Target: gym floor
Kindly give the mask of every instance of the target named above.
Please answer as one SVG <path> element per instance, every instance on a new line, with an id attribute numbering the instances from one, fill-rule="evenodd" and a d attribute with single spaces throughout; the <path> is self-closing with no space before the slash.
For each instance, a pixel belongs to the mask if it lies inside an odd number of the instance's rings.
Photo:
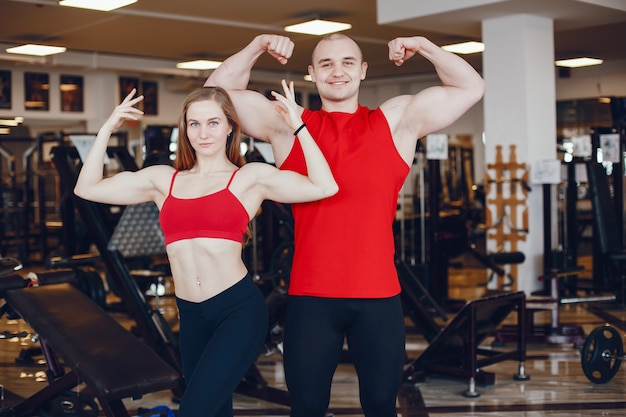
<path id="1" fill-rule="evenodd" d="M 472 416 L 551 417 L 626 416 L 626 369 L 620 370 L 607 383 L 593 383 L 586 377 L 581 365 L 581 347 L 571 343 L 534 342 L 527 345 L 525 372 L 531 379 L 524 381 L 515 380 L 514 376 L 520 369 L 516 360 L 502 361 L 488 366 L 482 369 L 496 376 L 493 384 L 476 386 L 479 397 L 468 398 L 462 394 L 468 387 L 468 381 L 448 376 L 427 374 L 423 382 L 404 386 L 398 398 L 398 415 L 405 417 L 449 417 Z M 11 320 L 4 317 L 0 321 L 0 382 L 5 388 L 4 406 L 10 406 L 22 397 L 27 397 L 46 385 L 44 363 L 23 364 L 15 361 L 22 349 L 37 346 L 32 341 L 32 332 L 21 319 Z M 235 416 L 289 416 L 289 410 L 280 399 L 273 403 L 273 398 L 283 398 L 286 390 L 280 353 L 260 354 L 256 365 L 274 396 L 260 392 L 238 393 L 234 395 Z M 581 329 L 587 335 L 598 326 L 608 323 L 617 330 L 623 339 L 626 329 L 626 308 L 605 301 L 586 304 L 569 304 L 559 306 L 559 321 L 561 325 Z M 335 416 L 360 416 L 358 382 L 351 363 L 340 363 L 335 376 L 329 413 Z M 469 262 L 461 268 L 449 268 L 449 295 L 451 299 L 472 300 L 484 296 L 486 275 L 485 269 Z M 177 410 L 170 391 L 151 393 L 138 400 L 124 400 L 130 415 L 137 416 L 143 409 L 165 405 Z M 409 362 L 418 357 L 428 347 L 428 342 L 415 330 L 411 321 L 407 318 L 407 352 Z M 174 325 L 176 320 L 176 311 L 173 298 L 167 295 L 150 299 L 162 312 L 164 317 Z M 535 324 L 549 323 L 551 318 L 549 310 L 534 313 Z M 133 326 L 125 314 L 111 311 L 125 327 Z M 589 274 L 591 260 L 580 257 L 580 263 L 586 267 L 580 278 Z M 514 313 L 501 324 L 513 324 L 516 319 Z M 489 348 L 494 337 L 489 337 L 480 345 Z M 19 332 L 27 332 L 23 337 L 6 337 Z"/>

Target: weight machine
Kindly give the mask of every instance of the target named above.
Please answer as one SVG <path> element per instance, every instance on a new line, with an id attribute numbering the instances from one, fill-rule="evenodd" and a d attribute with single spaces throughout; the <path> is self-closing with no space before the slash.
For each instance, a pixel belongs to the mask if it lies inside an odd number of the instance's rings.
<path id="1" fill-rule="evenodd" d="M 439 160 L 429 160 L 428 171 L 428 213 L 426 212 L 425 155 L 422 144 L 419 140 L 416 155 L 416 165 L 418 172 L 416 188 L 418 195 L 415 201 L 419 214 L 414 213 L 409 217 L 411 233 L 407 233 L 404 187 L 400 195 L 400 209 L 397 217 L 400 239 L 396 249 L 396 264 L 402 289 L 401 294 L 406 314 L 410 317 L 429 343 L 427 349 L 404 369 L 403 382 L 412 384 L 423 380 L 428 372 L 468 378 L 468 388 L 463 395 L 467 397 L 479 397 L 475 384 L 494 384 L 495 375 L 480 368 L 509 358 L 519 360 L 519 372 L 515 378 L 519 380 L 529 379 L 524 370 L 525 350 L 524 328 L 525 324 L 525 296 L 523 292 L 504 294 L 483 298 L 465 303 L 446 327 L 441 327 L 433 320 L 433 312 L 447 322 L 446 314 L 437 302 L 441 301 L 449 306 L 447 283 L 448 275 L 447 271 L 450 252 L 454 241 L 461 252 L 465 250 L 465 224 L 461 215 L 456 213 L 452 216 L 441 215 L 439 201 L 440 197 Z M 519 333 L 517 348 L 507 350 L 483 349 L 479 347 L 486 337 L 492 334 L 505 318 L 514 311 L 518 313 Z M 416 255 L 416 230 L 419 230 L 419 259 Z M 436 292 L 431 297 L 430 288 Z M 436 280 L 428 280 L 431 274 Z"/>
<path id="2" fill-rule="evenodd" d="M 75 270 L 55 271 L 29 275 L 25 278 L 13 273 L 20 265 L 3 263 L 6 268 L 0 275 L 0 297 L 7 301 L 3 306 L 3 313 L 13 311 L 26 322 L 34 332 L 47 366 L 46 375 L 48 384 L 27 398 L 20 398 L 9 392 L 6 401 L 1 398 L 0 416 L 13 417 L 25 417 L 35 415 L 98 416 L 99 407 L 93 399 L 95 396 L 106 417 L 130 417 L 122 401 L 126 398 L 138 398 L 145 394 L 175 387 L 182 376 L 153 350 L 121 325 L 80 289 L 80 278 Z"/>

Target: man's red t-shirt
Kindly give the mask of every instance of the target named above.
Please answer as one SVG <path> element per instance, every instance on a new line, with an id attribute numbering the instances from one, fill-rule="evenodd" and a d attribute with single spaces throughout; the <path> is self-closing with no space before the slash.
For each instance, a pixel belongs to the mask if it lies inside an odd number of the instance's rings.
<path id="1" fill-rule="evenodd" d="M 295 223 L 295 250 L 289 288 L 289 295 L 312 296 L 334 298 L 387 298 L 399 294 L 400 288 L 394 260 L 395 247 L 392 226 L 396 211 L 398 194 L 410 169 L 396 150 L 387 121 L 380 109 L 373 110 L 360 106 L 354 114 L 347 113 L 304 110 L 302 118 L 327 160 L 339 186 L 339 191 L 335 196 L 314 202 L 292 205 Z M 293 148 L 280 168 L 306 173 L 306 166 L 300 145 L 297 139 Z"/>

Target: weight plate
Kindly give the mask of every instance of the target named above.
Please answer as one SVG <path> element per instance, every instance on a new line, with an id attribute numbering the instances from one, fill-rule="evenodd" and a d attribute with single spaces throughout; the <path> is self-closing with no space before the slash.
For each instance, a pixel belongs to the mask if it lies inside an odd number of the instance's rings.
<path id="1" fill-rule="evenodd" d="M 38 415 L 42 417 L 98 417 L 99 413 L 99 409 L 97 403 L 91 398 L 83 394 L 70 391 L 63 394 L 53 399 L 42 407 L 38 409 Z"/>
<path id="2" fill-rule="evenodd" d="M 590 381 L 600 384 L 610 381 L 618 371 L 624 354 L 621 337 L 617 330 L 609 326 L 601 326 L 594 329 L 587 337 L 583 345 L 581 352 L 581 362 L 583 371 L 585 375 Z"/>

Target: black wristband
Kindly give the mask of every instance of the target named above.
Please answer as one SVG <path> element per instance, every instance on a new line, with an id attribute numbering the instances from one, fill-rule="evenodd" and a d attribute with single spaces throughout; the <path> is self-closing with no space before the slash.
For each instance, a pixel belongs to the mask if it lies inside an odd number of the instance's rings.
<path id="1" fill-rule="evenodd" d="M 299 126 L 294 132 L 294 136 L 297 136 L 300 131 L 307 126 L 306 125 L 305 123 L 301 123 L 303 124 Z"/>

